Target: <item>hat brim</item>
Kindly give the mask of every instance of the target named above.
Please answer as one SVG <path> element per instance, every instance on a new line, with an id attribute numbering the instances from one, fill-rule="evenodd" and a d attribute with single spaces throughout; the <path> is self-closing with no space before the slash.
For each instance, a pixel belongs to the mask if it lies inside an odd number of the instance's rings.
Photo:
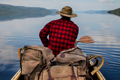
<path id="1" fill-rule="evenodd" d="M 77 17 L 77 14 L 73 13 L 71 15 L 60 12 L 62 11 L 58 11 L 55 13 L 68 17 Z"/>

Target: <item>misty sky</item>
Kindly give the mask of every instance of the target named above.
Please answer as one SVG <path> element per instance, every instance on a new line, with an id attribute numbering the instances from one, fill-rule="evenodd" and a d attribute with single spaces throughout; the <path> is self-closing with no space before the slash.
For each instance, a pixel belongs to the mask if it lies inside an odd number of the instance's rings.
<path id="1" fill-rule="evenodd" d="M 0 0 L 0 4 L 8 4 L 18 6 L 34 7 L 43 7 L 49 9 L 54 9 L 61 10 L 62 7 L 67 6 L 71 6 L 73 9 L 73 11 L 79 11 L 94 10 L 111 10 L 115 9 L 120 8 L 120 0 Z"/>

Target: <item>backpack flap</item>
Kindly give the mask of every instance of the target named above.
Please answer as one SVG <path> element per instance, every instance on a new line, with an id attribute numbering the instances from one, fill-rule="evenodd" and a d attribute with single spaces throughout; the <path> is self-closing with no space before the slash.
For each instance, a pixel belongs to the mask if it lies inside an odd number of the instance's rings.
<path id="1" fill-rule="evenodd" d="M 41 50 L 43 54 L 44 59 L 45 57 L 46 63 L 47 63 L 54 58 L 54 56 L 51 49 L 47 47 L 41 46 L 38 45 L 38 50 Z"/>
<path id="2" fill-rule="evenodd" d="M 22 62 L 23 60 L 22 67 L 22 74 L 24 75 L 29 74 L 34 70 L 37 65 L 40 65 L 41 67 L 55 57 L 54 56 L 52 53 L 52 49 L 51 51 L 49 48 L 42 46 L 37 45 L 33 45 L 31 46 L 24 46 L 22 56 Z"/>
<path id="3" fill-rule="evenodd" d="M 80 48 L 76 47 L 77 48 L 73 48 L 65 50 L 60 52 L 53 61 L 54 62 L 67 63 L 71 62 L 70 61 L 74 62 L 78 62 L 79 61 L 84 62 L 84 67 L 86 63 L 86 56 L 85 55 Z"/>
<path id="4" fill-rule="evenodd" d="M 36 51 L 31 49 L 27 49 L 23 51 L 25 52 L 22 53 L 22 61 L 23 59 L 22 68 L 22 73 L 23 75 L 30 74 L 35 68 L 38 64 L 40 65 L 44 64 L 43 63 L 41 59 L 42 55 L 40 51 Z"/>
<path id="5" fill-rule="evenodd" d="M 69 63 L 71 60 L 72 62 L 85 61 L 86 59 L 86 58 L 80 55 L 78 55 L 74 53 L 63 53 L 59 55 L 52 61 L 55 62 L 53 61 L 63 63 Z"/>

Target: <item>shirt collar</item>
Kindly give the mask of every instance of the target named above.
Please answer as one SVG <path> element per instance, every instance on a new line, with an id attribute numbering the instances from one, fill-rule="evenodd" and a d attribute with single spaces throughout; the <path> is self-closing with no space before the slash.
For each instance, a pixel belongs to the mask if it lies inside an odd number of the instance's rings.
<path id="1" fill-rule="evenodd" d="M 67 20 L 70 21 L 70 18 L 66 18 L 62 17 L 61 19 L 63 20 Z"/>

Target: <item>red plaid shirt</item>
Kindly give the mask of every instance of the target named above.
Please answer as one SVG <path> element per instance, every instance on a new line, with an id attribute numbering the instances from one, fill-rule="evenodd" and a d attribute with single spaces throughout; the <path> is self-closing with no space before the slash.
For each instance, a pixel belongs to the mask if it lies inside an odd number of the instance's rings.
<path id="1" fill-rule="evenodd" d="M 53 52 L 54 56 L 55 55 L 59 54 L 60 51 L 71 48 L 75 47 L 74 44 L 76 40 L 78 34 L 78 30 L 79 30 L 77 25 L 69 19 L 64 18 L 60 18 L 62 19 L 54 20 L 45 25 L 45 27 L 40 31 L 39 35 L 43 44 L 45 47 L 49 47 Z M 48 34 L 49 36 L 49 41 L 47 38 Z"/>

